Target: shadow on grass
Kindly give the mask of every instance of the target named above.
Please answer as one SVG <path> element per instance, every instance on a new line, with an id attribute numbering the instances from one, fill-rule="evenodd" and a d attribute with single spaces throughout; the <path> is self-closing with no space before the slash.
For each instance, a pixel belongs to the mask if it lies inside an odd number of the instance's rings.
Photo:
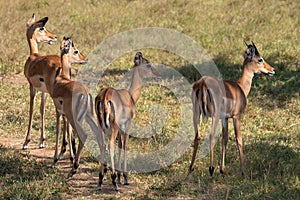
<path id="1" fill-rule="evenodd" d="M 271 199 L 299 199 L 300 195 L 299 181 L 300 173 L 300 153 L 299 149 L 290 147 L 286 145 L 274 144 L 270 144 L 269 140 L 270 141 L 279 141 L 277 137 L 268 137 L 267 141 L 261 141 L 246 146 L 247 166 L 250 176 L 249 187 L 253 187 L 253 192 L 258 191 L 255 198 L 266 198 L 271 197 Z M 237 191 L 244 188 L 244 186 L 236 187 Z"/>
<path id="2" fill-rule="evenodd" d="M 61 198 L 61 192 L 65 190 L 64 185 L 60 176 L 55 176 L 52 169 L 47 166 L 36 161 L 29 156 L 25 154 L 21 154 L 19 150 L 11 149 L 0 145 L 0 186 L 1 184 L 0 198 L 13 199 L 33 199 L 56 198 Z"/>
<path id="3" fill-rule="evenodd" d="M 108 74 L 109 74 L 109 76 L 123 75 L 124 74 L 128 72 L 130 70 L 124 69 L 122 69 L 109 67 L 109 68 L 106 69 L 103 75 L 104 76 Z"/>
<path id="4" fill-rule="evenodd" d="M 232 151 L 236 151 L 235 144 L 228 148 L 230 156 L 226 158 L 227 170 L 227 174 L 221 174 L 217 169 L 212 177 L 208 173 L 208 159 L 204 158 L 201 162 L 206 166 L 198 166 L 193 173 L 186 177 L 189 163 L 185 164 L 185 168 L 178 169 L 170 167 L 160 170 L 154 173 L 160 174 L 165 178 L 164 183 L 159 185 L 154 184 L 149 187 L 149 193 L 154 192 L 155 195 L 167 198 L 174 197 L 192 197 L 196 199 L 285 199 L 299 199 L 300 195 L 299 181 L 300 173 L 300 154 L 299 149 L 289 147 L 285 145 L 275 144 L 271 144 L 266 140 L 278 140 L 276 137 L 263 140 L 247 145 L 245 149 L 246 167 L 245 175 L 241 176 L 239 169 L 239 162 L 238 155 Z"/>
<path id="5" fill-rule="evenodd" d="M 29 158 L 29 156 L 25 154 L 21 154 L 19 151 L 12 149 L 6 148 L 2 146 L 0 146 L 1 155 L 0 160 L 0 175 L 1 177 L 5 177 L 10 176 L 9 181 L 13 183 L 13 182 L 22 180 L 23 181 L 43 180 L 45 174 L 50 173 L 50 169 L 46 166 L 41 165 L 35 161 Z"/>

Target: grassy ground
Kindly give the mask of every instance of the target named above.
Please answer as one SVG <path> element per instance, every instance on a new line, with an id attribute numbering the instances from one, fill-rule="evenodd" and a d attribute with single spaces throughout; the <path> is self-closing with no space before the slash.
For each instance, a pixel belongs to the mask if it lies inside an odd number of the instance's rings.
<path id="1" fill-rule="evenodd" d="M 0 22 L 0 70 L 1 80 L 0 91 L 2 95 L 0 102 L 0 137 L 24 138 L 28 124 L 29 94 L 28 84 L 23 76 L 23 67 L 29 52 L 25 36 L 25 23 L 34 11 L 38 18 L 48 16 L 47 29 L 59 36 L 59 41 L 64 35 L 71 36 L 86 56 L 104 40 L 120 32 L 143 27 L 160 27 L 174 29 L 192 38 L 212 56 L 224 79 L 237 80 L 241 72 L 242 57 L 245 47 L 243 40 L 254 41 L 263 57 L 276 69 L 276 76 L 269 78 L 258 75 L 254 77 L 252 90 L 249 95 L 247 108 L 243 116 L 242 129 L 246 162 L 246 174 L 243 178 L 239 172 L 238 154 L 234 139 L 233 128 L 229 126 L 230 137 L 226 162 L 227 166 L 227 175 L 222 175 L 217 171 L 212 178 L 208 172 L 209 158 L 196 159 L 195 170 L 190 176 L 186 177 L 191 155 L 192 146 L 177 160 L 170 166 L 152 173 L 139 174 L 131 173 L 131 180 L 136 187 L 127 193 L 125 187 L 122 194 L 113 193 L 103 196 L 108 199 L 118 198 L 123 195 L 129 198 L 158 199 L 172 198 L 211 199 L 300 199 L 300 142 L 300 67 L 299 63 L 300 45 L 299 37 L 300 33 L 300 4 L 296 1 L 202 1 L 141 1 L 74 1 L 0 1 Z M 80 193 L 73 197 L 74 188 L 63 180 L 65 175 L 59 170 L 49 170 L 45 164 L 21 155 L 21 151 L 0 146 L 0 172 L 1 198 L 38 199 L 80 198 Z M 163 106 L 167 114 L 167 120 L 162 131 L 157 134 L 157 141 L 130 139 L 130 148 L 149 150 L 159 149 L 170 141 L 180 122 L 176 99 L 167 89 L 156 85 L 148 85 L 144 90 L 139 101 L 135 118 L 135 124 L 147 125 L 149 118 L 149 106 L 158 103 Z M 179 71 L 192 83 L 199 78 L 189 63 L 180 57 L 167 52 L 143 48 L 144 55 L 154 63 L 160 63 L 170 66 Z M 132 65 L 132 59 L 135 52 L 131 52 L 114 61 L 101 79 L 103 84 L 113 86 L 114 82 L 122 78 Z M 49 97 L 47 105 L 46 123 L 47 143 L 50 147 L 54 144 L 55 126 L 54 108 Z M 40 123 L 38 111 L 39 98 L 37 98 L 33 127 L 33 140 L 38 141 L 40 130 Z M 44 54 L 59 54 L 59 48 L 57 44 L 53 46 L 41 45 L 40 52 Z M 86 163 L 93 171 L 97 171 L 94 160 L 86 153 Z M 216 159 L 219 160 L 219 145 L 216 145 Z M 204 129 L 202 136 L 210 129 L 207 125 Z M 94 192 L 100 196 L 102 192 Z"/>

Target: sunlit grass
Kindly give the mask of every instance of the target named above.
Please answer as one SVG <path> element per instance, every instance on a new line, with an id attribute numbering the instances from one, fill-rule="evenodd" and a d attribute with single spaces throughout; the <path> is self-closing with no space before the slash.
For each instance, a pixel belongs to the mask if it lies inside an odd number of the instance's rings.
<path id="1" fill-rule="evenodd" d="M 240 176 L 238 155 L 231 120 L 229 128 L 230 132 L 226 162 L 226 175 L 219 174 L 218 166 L 213 177 L 208 174 L 209 156 L 200 157 L 199 153 L 195 165 L 195 171 L 187 177 L 187 173 L 192 151 L 192 144 L 181 157 L 168 167 L 152 173 L 138 174 L 134 173 L 130 175 L 130 181 L 138 185 L 135 193 L 121 193 L 128 198 L 161 199 L 169 198 L 218 199 L 300 199 L 300 193 L 300 151 L 299 141 L 300 135 L 300 67 L 299 63 L 300 47 L 299 37 L 300 33 L 299 15 L 300 5 L 297 1 L 219 1 L 145 1 L 48 1 L 27 2 L 11 1 L 0 1 L 0 22 L 0 71 L 1 79 L 0 91 L 2 95 L 0 102 L 0 136 L 5 137 L 13 137 L 24 138 L 27 130 L 29 103 L 29 86 L 23 76 L 23 67 L 29 52 L 25 34 L 25 22 L 34 12 L 38 18 L 48 16 L 47 29 L 59 36 L 59 40 L 64 36 L 71 36 L 81 51 L 86 55 L 93 51 L 102 41 L 120 32 L 143 27 L 160 27 L 174 29 L 192 38 L 212 56 L 224 79 L 236 80 L 240 77 L 245 46 L 242 41 L 254 41 L 264 59 L 275 68 L 276 73 L 274 77 L 255 76 L 252 88 L 248 98 L 248 104 L 242 120 L 242 130 L 246 163 L 245 177 Z M 36 198 L 63 198 L 65 194 L 72 195 L 72 186 L 63 183 L 59 170 L 51 171 L 33 159 L 20 158 L 19 151 L 1 148 L 1 163 L 4 167 L 0 175 L 1 180 L 0 184 L 4 189 L 0 196 L 5 197 L 29 199 Z M 148 84 L 144 88 L 138 103 L 134 123 L 144 127 L 151 126 L 151 110 L 158 104 L 166 113 L 164 126 L 156 130 L 156 143 L 152 137 L 142 139 L 131 137 L 129 150 L 144 152 L 158 150 L 172 140 L 180 122 L 180 110 L 177 99 L 171 91 L 157 84 Z M 169 66 L 180 72 L 191 84 L 199 78 L 192 65 L 182 58 L 169 52 L 150 49 L 141 49 L 145 57 L 154 63 Z M 116 87 L 132 66 L 134 52 L 129 52 L 111 63 L 100 80 L 97 90 L 103 87 L 110 86 Z M 55 138 L 55 113 L 52 101 L 48 98 L 46 110 L 46 124 L 47 144 L 53 146 Z M 32 135 L 33 142 L 38 142 L 40 135 L 39 94 L 36 101 Z M 51 46 L 42 43 L 39 50 L 43 54 L 59 54 L 59 44 Z M 220 151 L 220 139 L 215 148 L 215 166 L 219 165 Z M 83 161 L 96 171 L 98 170 L 93 159 Z M 201 136 L 204 138 L 211 128 L 209 124 L 202 128 Z M 16 165 L 22 166 L 8 175 L 7 168 Z M 31 173 L 22 175 L 18 169 L 24 169 Z M 114 194 L 108 194 L 105 198 L 114 198 Z M 38 172 L 31 172 L 32 168 L 41 170 Z M 52 187 L 42 190 L 46 184 Z M 86 152 L 84 156 L 89 156 Z"/>

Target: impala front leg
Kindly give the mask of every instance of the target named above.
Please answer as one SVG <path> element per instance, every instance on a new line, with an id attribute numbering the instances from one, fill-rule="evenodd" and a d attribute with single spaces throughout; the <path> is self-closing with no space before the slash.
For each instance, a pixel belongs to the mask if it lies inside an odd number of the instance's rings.
<path id="1" fill-rule="evenodd" d="M 70 157 L 70 161 L 71 167 L 74 163 L 74 155 L 76 155 L 76 148 L 75 137 L 73 136 L 72 129 L 69 122 L 68 122 L 66 118 L 66 126 L 67 130 L 66 133 L 68 137 L 69 141 L 69 147 Z"/>
<path id="2" fill-rule="evenodd" d="M 52 166 L 52 168 L 54 168 L 58 160 L 58 148 L 59 136 L 61 128 L 60 117 L 61 115 L 57 109 L 56 110 L 56 142 L 55 149 L 54 160 Z"/>
<path id="3" fill-rule="evenodd" d="M 30 85 L 30 102 L 29 119 L 28 129 L 24 144 L 23 145 L 23 149 L 28 149 L 28 143 L 30 142 L 31 138 L 31 131 L 32 125 L 33 115 L 35 100 L 36 92 L 36 88 L 35 90 L 31 84 Z"/>
<path id="4" fill-rule="evenodd" d="M 128 179 L 127 164 L 127 158 L 128 142 L 129 136 L 128 132 L 126 132 L 124 138 L 124 169 L 123 173 L 124 181 L 124 185 L 129 185 Z"/>
<path id="5" fill-rule="evenodd" d="M 45 140 L 45 134 L 44 125 L 45 127 L 44 121 L 45 105 L 47 97 L 47 93 L 43 92 L 42 91 L 41 100 L 40 106 L 41 122 L 42 120 L 41 129 L 41 136 L 40 141 L 39 148 L 44 148 L 45 146 L 44 142 Z"/>
<path id="6" fill-rule="evenodd" d="M 66 147 L 68 143 L 66 139 L 67 133 L 69 133 L 70 129 L 69 131 L 69 124 L 65 115 L 63 115 L 63 123 L 64 129 L 62 141 L 61 151 L 58 157 L 59 159 L 63 159 L 64 154 L 66 151 Z M 71 147 L 70 144 L 69 146 Z"/>
<path id="7" fill-rule="evenodd" d="M 243 147 L 242 136 L 240 130 L 240 123 L 241 117 L 239 116 L 233 118 L 234 129 L 236 138 L 236 142 L 238 147 L 240 160 L 240 169 L 243 176 L 244 174 L 244 162 Z"/>

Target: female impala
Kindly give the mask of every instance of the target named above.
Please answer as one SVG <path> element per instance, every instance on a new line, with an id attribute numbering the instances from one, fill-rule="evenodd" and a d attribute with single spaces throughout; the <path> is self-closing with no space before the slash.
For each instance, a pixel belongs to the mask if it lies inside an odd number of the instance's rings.
<path id="1" fill-rule="evenodd" d="M 60 75 L 56 77 L 55 82 L 52 89 L 50 94 L 52 98 L 56 108 L 57 112 L 57 119 L 61 115 L 65 115 L 68 121 L 72 127 L 77 133 L 79 141 L 78 149 L 75 156 L 75 161 L 73 167 L 68 176 L 69 179 L 75 174 L 79 165 L 80 155 L 87 137 L 86 131 L 82 128 L 83 119 L 87 122 L 97 137 L 98 135 L 98 128 L 96 124 L 93 119 L 93 106 L 92 97 L 87 87 L 81 83 L 70 80 L 70 71 L 71 63 L 83 64 L 87 62 L 82 54 L 81 55 L 74 45 L 71 39 L 67 38 L 64 38 L 61 45 L 61 57 L 62 69 Z M 76 51 L 72 51 L 73 48 Z"/>
<path id="2" fill-rule="evenodd" d="M 121 161 L 120 163 L 122 146 L 123 146 L 124 150 L 124 169 L 123 167 L 124 184 L 127 185 L 128 183 L 127 168 L 127 161 L 126 156 L 129 133 L 130 128 L 132 119 L 135 112 L 135 107 L 140 95 L 142 87 L 142 82 L 144 78 L 154 78 L 158 77 L 158 73 L 156 71 L 152 66 L 147 59 L 143 58 L 142 54 L 141 52 L 137 52 L 134 59 L 134 63 L 132 79 L 131 84 L 129 90 L 122 89 L 118 90 L 110 87 L 102 89 L 95 99 L 95 106 L 101 138 L 104 138 L 103 133 L 108 134 L 111 130 L 110 145 L 110 153 L 112 173 L 112 181 L 115 190 L 118 190 L 116 179 L 118 175 L 118 182 L 120 185 L 120 178 L 121 174 L 119 170 L 121 170 Z M 104 144 L 101 147 L 101 167 L 99 175 L 99 189 L 101 189 L 105 172 L 107 171 L 106 167 L 104 163 Z M 117 135 L 118 137 L 119 154 L 118 161 L 118 173 L 116 176 L 115 172 L 114 159 L 114 147 Z M 122 135 L 119 130 L 123 124 L 125 127 L 124 132 L 125 134 L 123 144 L 122 143 Z"/>
<path id="3" fill-rule="evenodd" d="M 233 118 L 233 122 L 237 145 L 238 147 L 240 159 L 240 168 L 243 175 L 244 169 L 244 158 L 242 146 L 242 136 L 240 130 L 240 123 L 243 112 L 246 106 L 246 98 L 250 91 L 251 87 L 252 79 L 255 73 L 262 73 L 271 76 L 275 74 L 274 68 L 269 65 L 260 55 L 254 43 L 250 44 L 246 44 L 247 48 L 244 54 L 244 59 L 242 76 L 237 82 L 231 81 L 222 81 L 208 76 L 204 76 L 193 85 L 192 97 L 193 107 L 193 119 L 195 134 L 193 154 L 190 166 L 190 172 L 193 172 L 193 166 L 197 151 L 200 139 L 199 128 L 200 115 L 202 115 L 203 121 L 206 122 L 208 117 L 212 117 L 212 129 L 210 135 L 210 165 L 209 169 L 210 175 L 213 175 L 214 170 L 213 163 L 213 150 L 215 141 L 215 134 L 217 130 L 217 125 L 220 118 L 222 121 L 222 157 L 220 170 L 221 174 L 225 172 L 225 161 L 226 147 L 228 140 L 228 118 Z"/>
<path id="4" fill-rule="evenodd" d="M 55 35 L 46 30 L 45 25 L 48 20 L 48 16 L 37 21 L 36 22 L 34 13 L 27 23 L 27 30 L 26 35 L 30 50 L 30 55 L 26 61 L 24 69 L 24 73 L 30 85 L 30 103 L 29 122 L 28 129 L 25 141 L 23 145 L 23 149 L 27 149 L 30 141 L 31 135 L 32 120 L 33 116 L 35 96 L 37 90 L 42 92 L 40 108 L 41 117 L 42 121 L 41 130 L 41 135 L 39 147 L 42 148 L 44 147 L 45 134 L 44 131 L 44 115 L 45 107 L 46 95 L 49 91 L 50 84 L 54 81 L 57 69 L 61 66 L 60 57 L 56 55 L 52 55 L 44 56 L 38 53 L 38 43 L 42 42 L 47 43 L 51 45 L 57 40 Z M 63 141 L 63 146 L 65 146 L 66 141 Z"/>

